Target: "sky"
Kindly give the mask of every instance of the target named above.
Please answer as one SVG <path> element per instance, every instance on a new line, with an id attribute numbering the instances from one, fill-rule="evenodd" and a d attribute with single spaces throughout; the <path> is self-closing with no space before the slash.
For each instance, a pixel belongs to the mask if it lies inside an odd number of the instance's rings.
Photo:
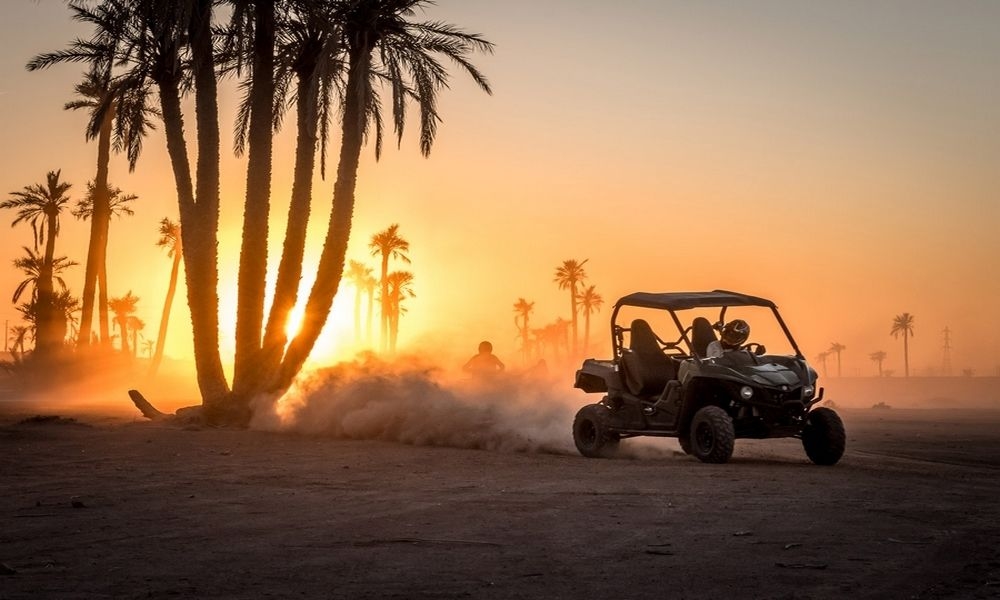
<path id="1" fill-rule="evenodd" d="M 737 290 L 774 299 L 808 358 L 841 343 L 844 375 L 871 375 L 873 351 L 887 351 L 886 368 L 903 373 L 902 341 L 889 336 L 893 317 L 907 311 L 916 317 L 909 362 L 916 374 L 942 368 L 944 328 L 951 330 L 951 366 L 984 375 L 1000 372 L 994 341 L 1000 339 L 997 225 L 1000 221 L 1000 3 L 989 1 L 742 1 L 440 0 L 423 16 L 450 21 L 497 44 L 494 55 L 473 58 L 494 87 L 489 97 L 458 71 L 439 102 L 443 122 L 430 158 L 421 158 L 413 121 L 398 148 L 390 144 L 377 164 L 370 146 L 363 154 L 349 257 L 377 265 L 366 249 L 371 234 L 396 222 L 410 243 L 416 295 L 400 325 L 402 349 L 433 351 L 446 360 L 464 360 L 486 338 L 507 363 L 517 364 L 513 304 L 521 297 L 535 302 L 532 327 L 569 317 L 569 295 L 553 282 L 556 267 L 566 259 L 586 260 L 587 280 L 605 299 L 605 308 L 593 317 L 593 356 L 608 356 L 607 321 L 614 300 L 633 291 Z M 97 147 L 84 139 L 85 114 L 62 109 L 82 71 L 71 65 L 29 74 L 23 67 L 31 57 L 87 33 L 57 0 L 9 0 L 0 9 L 0 194 L 44 180 L 46 171 L 60 169 L 77 199 L 94 173 Z M 134 216 L 112 224 L 109 267 L 110 295 L 137 294 L 150 337 L 156 331 L 170 268 L 169 258 L 154 246 L 159 219 L 178 215 L 164 139 L 159 130 L 149 137 L 134 174 L 121 156 L 112 159 L 112 184 L 139 196 Z M 220 292 L 224 322 L 233 312 L 246 163 L 228 152 L 223 156 Z M 290 126 L 276 138 L 270 263 L 277 264 L 291 180 L 294 133 Z M 314 359 L 319 364 L 356 351 L 351 327 L 354 290 L 345 283 Z M 0 319 L 18 321 L 7 296 L 21 279 L 9 264 L 31 240 L 28 228 L 7 228 L 13 213 L 0 215 Z M 66 216 L 56 251 L 82 263 L 66 278 L 72 290 L 82 289 L 87 225 Z M 317 178 L 307 271 L 316 264 L 333 184 Z M 190 355 L 189 317 L 180 293 L 166 352 L 175 358 Z M 224 133 L 231 131 L 236 95 L 228 85 L 221 100 Z M 223 353 L 232 353 L 232 324 L 224 324 Z"/>

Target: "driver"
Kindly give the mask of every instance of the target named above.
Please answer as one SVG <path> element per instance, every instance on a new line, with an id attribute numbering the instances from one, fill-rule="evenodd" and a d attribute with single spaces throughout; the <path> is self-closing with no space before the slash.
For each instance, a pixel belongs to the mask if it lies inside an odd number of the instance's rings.
<path id="1" fill-rule="evenodd" d="M 741 319 L 736 319 L 725 324 L 722 330 L 721 336 L 721 340 L 712 341 L 707 345 L 706 358 L 718 358 L 728 351 L 739 350 L 749 337 L 750 331 L 750 327 L 748 323 Z"/>

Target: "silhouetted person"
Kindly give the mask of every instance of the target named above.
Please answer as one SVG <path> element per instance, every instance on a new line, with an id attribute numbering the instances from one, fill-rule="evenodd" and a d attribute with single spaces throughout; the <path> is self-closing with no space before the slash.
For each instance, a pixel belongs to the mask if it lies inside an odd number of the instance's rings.
<path id="1" fill-rule="evenodd" d="M 501 372 L 505 369 L 505 365 L 492 353 L 492 344 L 488 341 L 484 341 L 479 344 L 479 352 L 468 360 L 463 367 L 463 371 L 480 375 L 492 375 Z"/>
<path id="2" fill-rule="evenodd" d="M 750 327 L 748 323 L 741 319 L 736 319 L 724 325 L 721 335 L 721 339 L 708 344 L 706 354 L 706 358 L 717 358 L 722 357 L 724 353 L 728 351 L 739 350 L 749 337 L 750 331 Z"/>

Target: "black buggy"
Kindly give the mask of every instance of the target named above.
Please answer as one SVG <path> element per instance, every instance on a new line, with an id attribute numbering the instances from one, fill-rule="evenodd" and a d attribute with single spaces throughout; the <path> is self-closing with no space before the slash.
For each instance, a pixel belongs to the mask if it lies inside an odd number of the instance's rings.
<path id="1" fill-rule="evenodd" d="M 618 300 L 611 315 L 612 360 L 586 359 L 576 375 L 575 386 L 588 393 L 606 393 L 601 402 L 584 406 L 576 415 L 573 426 L 574 441 L 581 454 L 590 458 L 611 455 L 622 438 L 641 436 L 677 437 L 683 451 L 709 463 L 725 463 L 732 455 L 735 438 L 799 437 L 810 460 L 819 465 L 834 465 L 845 450 L 845 429 L 839 416 L 830 408 L 816 406 L 823 398 L 823 388 L 816 388 L 817 374 L 806 362 L 776 306 L 771 300 L 720 290 L 709 292 L 671 293 L 633 293 Z M 751 320 L 755 331 L 763 320 L 771 323 L 761 328 L 773 334 L 768 340 L 790 344 L 789 354 L 769 354 L 761 343 L 752 342 L 709 358 L 709 349 L 729 317 L 751 311 L 769 318 Z M 650 320 L 663 329 L 677 329 L 679 338 L 664 340 L 655 333 Z"/>

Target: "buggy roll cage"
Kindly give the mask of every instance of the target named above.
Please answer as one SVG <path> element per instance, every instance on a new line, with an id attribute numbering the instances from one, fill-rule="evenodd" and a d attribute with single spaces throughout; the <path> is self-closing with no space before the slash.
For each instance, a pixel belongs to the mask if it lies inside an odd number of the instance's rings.
<path id="1" fill-rule="evenodd" d="M 772 301 L 762 298 L 725 290 L 716 290 L 709 292 L 682 292 L 660 293 L 637 292 L 623 297 L 616 302 L 610 319 L 615 358 L 621 358 L 624 346 L 623 334 L 631 329 L 617 325 L 617 316 L 622 307 L 648 308 L 668 311 L 681 336 L 674 342 L 667 342 L 654 335 L 663 350 L 672 349 L 679 349 L 682 341 L 687 345 L 688 355 L 700 361 L 693 349 L 693 343 L 688 336 L 691 326 L 684 327 L 677 315 L 677 311 L 698 308 L 720 308 L 719 322 L 723 322 L 727 309 L 731 306 L 754 306 L 770 308 L 780 326 L 795 352 L 795 357 L 804 360 L 804 356 L 800 350 L 789 329 Z"/>

